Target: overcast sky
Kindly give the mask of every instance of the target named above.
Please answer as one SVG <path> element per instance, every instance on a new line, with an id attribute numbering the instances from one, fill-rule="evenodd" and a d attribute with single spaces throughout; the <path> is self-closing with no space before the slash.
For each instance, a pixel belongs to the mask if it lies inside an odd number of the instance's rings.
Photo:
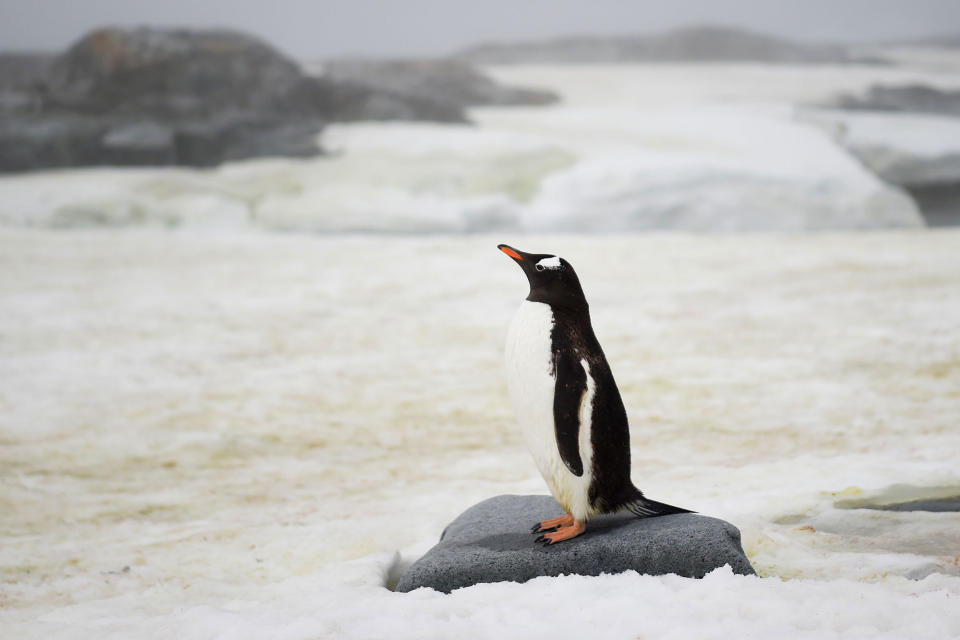
<path id="1" fill-rule="evenodd" d="M 224 26 L 255 33 L 291 54 L 305 59 L 354 54 L 411 56 L 441 54 L 481 41 L 522 39 L 584 33 L 631 33 L 657 30 L 692 23 L 718 23 L 736 25 L 801 39 L 852 41 L 921 37 L 932 34 L 960 33 L 960 0 L 529 0 L 345 0 L 274 0 L 258 2 L 247 0 L 0 0 L 0 50 L 60 50 L 92 27 L 104 25 Z"/>

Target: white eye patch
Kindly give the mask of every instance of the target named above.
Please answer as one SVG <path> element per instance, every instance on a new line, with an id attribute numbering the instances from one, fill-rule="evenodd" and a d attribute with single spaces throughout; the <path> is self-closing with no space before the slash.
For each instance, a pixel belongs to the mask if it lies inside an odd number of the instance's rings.
<path id="1" fill-rule="evenodd" d="M 554 257 L 545 258 L 539 261 L 536 265 L 537 270 L 550 269 L 560 269 L 561 265 L 560 258 L 556 256 L 552 256 Z"/>

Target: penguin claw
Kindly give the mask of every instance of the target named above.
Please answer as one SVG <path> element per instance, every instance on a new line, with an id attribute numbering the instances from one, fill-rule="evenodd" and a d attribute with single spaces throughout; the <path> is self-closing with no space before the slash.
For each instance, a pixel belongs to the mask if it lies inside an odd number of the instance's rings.
<path id="1" fill-rule="evenodd" d="M 540 536 L 534 540 L 534 543 L 540 543 L 549 544 L 549 540 L 543 535 Z"/>

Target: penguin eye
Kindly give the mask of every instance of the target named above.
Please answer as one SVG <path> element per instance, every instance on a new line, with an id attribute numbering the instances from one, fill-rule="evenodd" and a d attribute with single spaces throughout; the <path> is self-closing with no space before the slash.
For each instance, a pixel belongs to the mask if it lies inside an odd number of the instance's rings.
<path id="1" fill-rule="evenodd" d="M 544 271 L 545 269 L 545 267 L 544 266 L 540 264 L 536 264 L 534 268 L 538 271 Z"/>

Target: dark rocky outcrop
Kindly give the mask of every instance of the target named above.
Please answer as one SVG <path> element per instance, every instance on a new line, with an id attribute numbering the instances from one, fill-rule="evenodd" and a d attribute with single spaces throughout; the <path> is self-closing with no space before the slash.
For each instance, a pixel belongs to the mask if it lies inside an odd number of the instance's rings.
<path id="1" fill-rule="evenodd" d="M 876 43 L 877 46 L 890 47 L 916 47 L 928 49 L 931 48 L 942 48 L 946 49 L 955 48 L 960 48 L 960 34 L 954 33 L 941 33 L 932 35 L 908 38 L 886 39 Z"/>
<path id="2" fill-rule="evenodd" d="M 38 87 L 46 82 L 55 59 L 54 54 L 26 52 L 7 52 L 0 54 L 0 90 L 21 87 L 25 88 Z"/>
<path id="3" fill-rule="evenodd" d="M 427 587 L 444 592 L 480 583 L 503 581 L 525 582 L 536 577 L 569 574 L 596 576 L 602 573 L 619 573 L 630 570 L 653 575 L 673 573 L 681 576 L 699 578 L 719 567 L 729 564 L 735 573 L 749 575 L 755 573 L 741 546 L 739 529 L 724 521 L 694 514 L 686 514 L 640 519 L 628 513 L 603 516 L 590 521 L 587 532 L 574 539 L 547 547 L 535 543 L 529 529 L 534 522 L 561 515 L 563 509 L 550 497 L 501 495 L 471 507 L 446 528 L 439 543 L 407 570 L 397 584 L 397 591 L 408 592 L 420 587 Z"/>
<path id="4" fill-rule="evenodd" d="M 934 184 L 918 184 L 905 187 L 920 209 L 928 226 L 935 227 L 953 227 L 960 226 L 960 181 Z"/>
<path id="5" fill-rule="evenodd" d="M 543 105 L 555 102 L 559 99 L 555 93 L 544 90 L 502 86 L 464 61 L 443 59 L 390 60 L 338 59 L 324 64 L 325 77 L 337 80 L 352 82 L 376 89 L 385 90 L 412 97 L 435 100 L 460 108 L 488 105 Z"/>
<path id="6" fill-rule="evenodd" d="M 227 110 L 258 112 L 277 107 L 279 102 L 296 87 L 303 77 L 297 65 L 263 42 L 244 34 L 224 31 L 165 30 L 142 28 L 133 30 L 100 29 L 83 38 L 55 61 L 49 80 L 49 107 L 78 113 L 151 115 L 157 117 L 207 117 Z"/>
<path id="7" fill-rule="evenodd" d="M 825 44 L 805 44 L 737 28 L 721 26 L 692 26 L 655 34 L 616 36 L 575 36 L 539 41 L 479 45 L 460 52 L 457 57 L 478 64 L 529 63 L 565 63 L 688 62 L 712 62 L 747 61 L 796 64 L 861 62 L 866 61 L 852 56 L 844 46 Z"/>
<path id="8" fill-rule="evenodd" d="M 4 114 L 19 111 L 32 111 L 40 108 L 40 98 L 55 58 L 52 54 L 32 53 L 0 53 L 0 122 L 4 118 Z"/>
<path id="9" fill-rule="evenodd" d="M 449 103 L 344 81 L 309 77 L 298 65 L 259 39 L 231 31 L 198 31 L 143 28 L 129 30 L 106 27 L 88 34 L 63 54 L 48 60 L 0 59 L 0 71 L 10 70 L 0 85 L 0 170 L 14 171 L 51 167 L 127 164 L 211 166 L 224 161 L 268 155 L 303 156 L 319 153 L 315 136 L 328 121 L 388 119 L 466 122 L 462 109 Z"/>
<path id="10" fill-rule="evenodd" d="M 960 496 L 955 496 L 950 498 L 923 500 L 919 500 L 876 507 L 881 510 L 896 511 L 916 511 L 939 512 L 960 512 Z"/>
<path id="11" fill-rule="evenodd" d="M 960 115 L 960 90 L 956 91 L 943 90 L 921 84 L 911 84 L 899 86 L 879 85 L 871 86 L 864 95 L 844 95 L 837 100 L 835 106 L 848 109 L 887 111 L 917 112 L 955 116 Z"/>

